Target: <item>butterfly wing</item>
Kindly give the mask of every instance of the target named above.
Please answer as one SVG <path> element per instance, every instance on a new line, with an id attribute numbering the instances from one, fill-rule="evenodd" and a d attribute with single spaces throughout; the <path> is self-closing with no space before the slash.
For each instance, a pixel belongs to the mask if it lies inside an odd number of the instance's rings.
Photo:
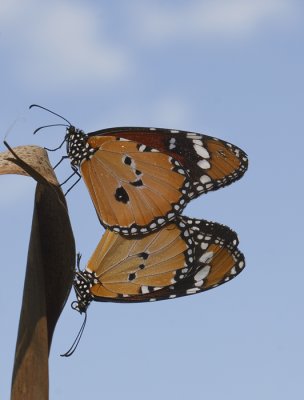
<path id="1" fill-rule="evenodd" d="M 241 178 L 248 167 L 248 159 L 245 152 L 232 144 L 216 138 L 192 132 L 156 128 L 126 127 L 114 128 L 97 131 L 89 134 L 94 136 L 111 134 L 116 137 L 128 139 L 158 150 L 161 152 L 169 155 L 180 163 L 189 173 L 192 185 L 189 187 L 187 192 L 190 198 L 194 198 L 209 191 L 215 190 L 228 185 Z"/>
<path id="2" fill-rule="evenodd" d="M 237 248 L 238 242 L 237 235 L 229 228 L 223 225 L 202 220 L 197 220 L 184 217 L 178 217 L 176 223 L 171 223 L 156 232 L 139 239 L 127 239 L 111 231 L 107 230 L 89 261 L 85 272 L 92 277 L 90 291 L 91 295 L 95 301 L 127 302 L 143 302 L 168 299 L 194 294 L 213 288 L 235 277 L 244 267 L 244 256 Z"/>
<path id="3" fill-rule="evenodd" d="M 183 209 L 189 200 L 187 193 L 190 187 L 190 183 L 187 172 L 178 162 L 170 156 L 155 149 L 147 147 L 134 141 L 112 136 L 89 136 L 87 142 L 90 148 L 97 149 L 89 161 L 85 160 L 80 164 L 81 174 L 87 186 L 98 215 L 103 225 L 126 236 L 145 234 L 157 229 L 176 217 Z"/>

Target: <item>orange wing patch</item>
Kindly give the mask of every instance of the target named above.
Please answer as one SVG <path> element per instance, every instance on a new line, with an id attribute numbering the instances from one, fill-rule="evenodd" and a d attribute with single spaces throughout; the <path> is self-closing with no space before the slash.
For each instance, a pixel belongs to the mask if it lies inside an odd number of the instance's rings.
<path id="1" fill-rule="evenodd" d="M 210 139 L 206 141 L 206 146 L 211 157 L 210 162 L 210 167 L 207 171 L 207 173 L 213 180 L 217 180 L 222 179 L 233 172 L 238 170 L 241 164 L 240 160 L 233 151 L 228 148 L 227 145 L 219 141 Z"/>
<path id="2" fill-rule="evenodd" d="M 140 151 L 140 146 L 135 142 L 103 136 L 99 137 L 90 137 L 88 141 L 89 145 L 98 149 L 89 161 L 82 162 L 80 167 L 83 178 L 87 186 L 99 217 L 103 224 L 116 231 L 129 235 L 156 230 L 180 213 L 186 204 L 186 189 L 189 185 L 186 173 L 182 167 L 168 155 L 155 151 Z"/>
<path id="3" fill-rule="evenodd" d="M 224 278 L 230 274 L 231 270 L 235 264 L 236 260 L 233 256 L 233 253 L 226 248 L 219 247 L 218 245 L 212 244 L 207 250 L 214 254 L 209 264 L 210 266 L 210 272 L 207 277 L 205 282 L 204 287 L 208 286 L 209 287 L 220 283 Z"/>
<path id="4" fill-rule="evenodd" d="M 175 224 L 171 224 L 157 232 L 149 235 L 139 240 L 135 239 L 126 239 L 119 235 L 111 231 L 107 231 L 100 242 L 90 260 L 87 268 L 90 272 L 94 272 L 99 281 L 99 283 L 92 286 L 91 293 L 96 296 L 100 296 L 105 291 L 112 293 L 111 297 L 119 295 L 123 296 L 138 295 L 142 294 L 143 288 L 145 286 L 165 287 L 171 284 L 176 274 L 176 270 L 183 268 L 185 264 L 185 252 L 187 248 L 187 244 L 180 235 L 180 231 Z"/>

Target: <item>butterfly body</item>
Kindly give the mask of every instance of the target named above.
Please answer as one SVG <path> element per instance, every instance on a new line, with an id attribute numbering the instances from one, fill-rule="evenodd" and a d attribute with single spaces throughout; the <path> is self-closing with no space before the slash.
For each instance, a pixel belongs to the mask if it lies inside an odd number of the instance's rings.
<path id="1" fill-rule="evenodd" d="M 190 200 L 210 191 L 228 185 L 241 177 L 247 169 L 247 156 L 242 150 L 231 144 L 212 137 L 191 132 L 155 128 L 133 127 L 110 128 L 86 134 L 70 125 L 67 130 L 66 138 L 68 155 L 73 169 L 78 168 L 88 188 L 97 213 L 102 224 L 109 229 L 127 236 L 141 236 L 159 229 L 178 216 Z"/>
<path id="2" fill-rule="evenodd" d="M 82 161 L 89 161 L 97 149 L 92 148 L 88 143 L 88 137 L 82 130 L 78 129 L 71 125 L 68 129 L 65 137 L 67 148 L 67 154 L 71 161 L 71 166 L 79 168 Z"/>

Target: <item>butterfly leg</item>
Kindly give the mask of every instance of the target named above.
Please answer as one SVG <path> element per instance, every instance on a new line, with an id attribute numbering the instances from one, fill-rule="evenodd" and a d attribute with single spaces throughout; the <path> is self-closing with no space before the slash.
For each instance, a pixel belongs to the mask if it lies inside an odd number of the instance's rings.
<path id="1" fill-rule="evenodd" d="M 60 184 L 60 186 L 62 186 L 67 182 L 75 175 L 79 176 L 78 177 L 78 178 L 70 188 L 65 192 L 65 196 L 69 193 L 74 186 L 78 183 L 81 178 L 81 176 L 79 172 L 78 171 L 77 167 L 73 166 L 72 167 L 73 171 L 74 171 L 65 181 Z"/>
<path id="2" fill-rule="evenodd" d="M 68 158 L 68 156 L 62 156 L 60 160 L 53 168 L 54 170 L 60 165 L 62 161 Z"/>

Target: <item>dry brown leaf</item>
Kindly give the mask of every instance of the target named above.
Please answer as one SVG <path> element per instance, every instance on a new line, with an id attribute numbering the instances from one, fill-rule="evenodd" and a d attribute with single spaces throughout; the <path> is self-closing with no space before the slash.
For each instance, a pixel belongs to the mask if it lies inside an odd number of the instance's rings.
<path id="1" fill-rule="evenodd" d="M 30 145 L 26 146 L 19 146 L 12 149 L 24 162 L 30 166 L 37 172 L 41 175 L 50 183 L 55 185 L 59 185 L 58 181 L 51 165 L 46 151 L 44 148 L 37 146 Z M 0 174 L 17 174 L 29 176 L 24 170 L 13 162 L 8 159 L 14 159 L 14 155 L 9 151 L 0 153 Z"/>

